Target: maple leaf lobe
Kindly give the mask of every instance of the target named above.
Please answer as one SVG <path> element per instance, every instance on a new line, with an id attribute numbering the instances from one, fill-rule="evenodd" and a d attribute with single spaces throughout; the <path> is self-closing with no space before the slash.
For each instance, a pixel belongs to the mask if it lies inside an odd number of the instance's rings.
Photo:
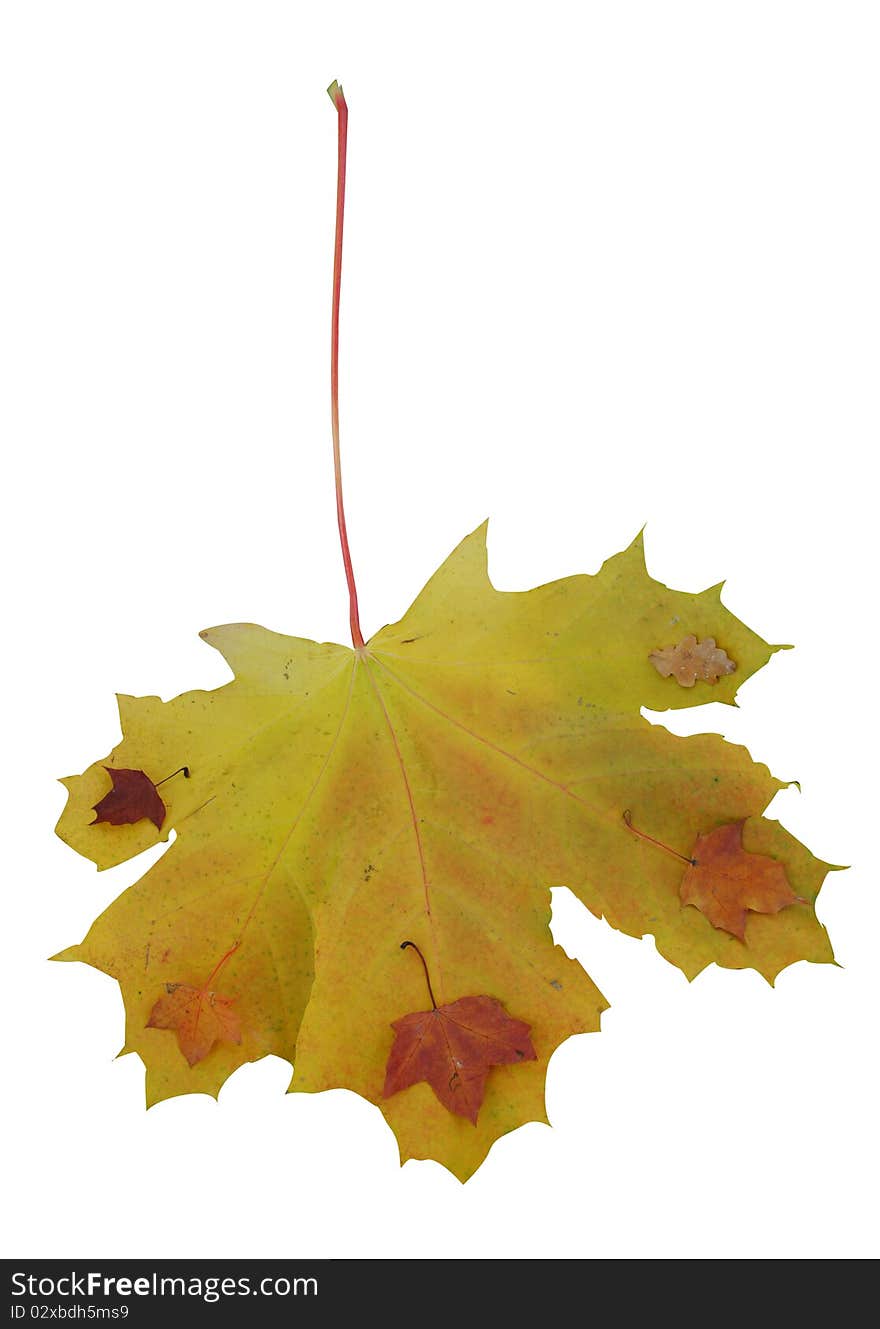
<path id="1" fill-rule="evenodd" d="M 502 1003 L 493 997 L 481 995 L 464 997 L 429 1010 L 409 1014 L 391 1024 L 396 1035 L 387 1063 L 383 1097 L 387 1098 L 421 1081 L 428 1083 L 443 1106 L 453 1114 L 465 1117 L 476 1125 L 490 1068 L 538 1059 L 530 1038 L 530 1025 L 508 1015 Z"/>
<path id="2" fill-rule="evenodd" d="M 92 809 L 97 814 L 91 824 L 104 822 L 114 825 L 133 824 L 143 819 L 150 819 L 160 831 L 166 815 L 166 807 L 154 783 L 143 770 L 105 767 L 113 787 Z"/>
<path id="3" fill-rule="evenodd" d="M 650 653 L 648 658 L 662 678 L 674 676 L 680 686 L 690 688 L 699 680 L 714 684 L 722 677 L 736 671 L 736 662 L 729 658 L 723 648 L 717 647 L 714 637 L 708 637 L 698 642 L 695 635 L 687 635 L 676 645 L 656 650 Z"/>
<path id="4" fill-rule="evenodd" d="M 699 909 L 714 927 L 727 932 L 744 942 L 748 911 L 772 915 L 799 900 L 789 884 L 783 864 L 770 856 L 744 850 L 742 843 L 743 821 L 720 826 L 706 835 L 698 835 L 692 854 L 692 864 L 687 869 L 680 885 L 680 897 L 683 905 L 692 905 Z"/>
<path id="5" fill-rule="evenodd" d="M 241 1027 L 238 1015 L 232 1008 L 232 999 L 215 992 L 196 988 L 186 984 L 173 982 L 165 984 L 165 995 L 160 997 L 153 1006 L 146 1028 L 176 1030 L 179 1047 L 191 1067 L 202 1061 L 219 1041 L 241 1044 Z"/>

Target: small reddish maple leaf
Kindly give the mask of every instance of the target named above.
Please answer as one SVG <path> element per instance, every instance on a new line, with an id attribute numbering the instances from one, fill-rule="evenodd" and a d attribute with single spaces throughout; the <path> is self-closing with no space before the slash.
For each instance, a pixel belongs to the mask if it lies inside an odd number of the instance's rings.
<path id="1" fill-rule="evenodd" d="M 687 868 L 680 886 L 680 897 L 683 904 L 697 907 L 717 929 L 726 931 L 743 941 L 748 910 L 765 914 L 774 914 L 799 900 L 791 888 L 782 863 L 766 855 L 749 852 L 742 847 L 743 821 L 720 826 L 706 835 L 698 835 L 693 849 L 691 866 Z"/>
<path id="2" fill-rule="evenodd" d="M 232 1008 L 232 999 L 214 992 L 180 983 L 167 983 L 166 994 L 158 999 L 153 1007 L 146 1028 L 176 1030 L 179 1046 L 190 1066 L 194 1066 L 206 1056 L 218 1041 L 241 1044 L 241 1030 L 239 1016 Z"/>
<path id="3" fill-rule="evenodd" d="M 104 767 L 111 779 L 112 789 L 92 808 L 97 814 L 92 823 L 107 822 L 114 825 L 132 824 L 148 817 L 160 831 L 166 815 L 166 808 L 154 782 L 141 770 Z"/>
<path id="4" fill-rule="evenodd" d="M 648 659 L 663 678 L 673 675 L 681 686 L 690 688 L 699 680 L 715 684 L 721 677 L 736 671 L 736 662 L 730 659 L 724 649 L 717 646 L 714 637 L 708 637 L 698 642 L 694 635 L 689 635 L 673 647 L 668 647 L 650 652 Z"/>
<path id="5" fill-rule="evenodd" d="M 441 1104 L 451 1112 L 467 1118 L 475 1125 L 484 1096 L 487 1077 L 492 1067 L 537 1059 L 529 1035 L 531 1026 L 508 1015 L 501 1003 L 493 997 L 480 995 L 464 997 L 431 1010 L 408 1014 L 391 1025 L 396 1035 L 387 1063 L 383 1097 L 388 1097 L 421 1081 L 429 1083 Z"/>

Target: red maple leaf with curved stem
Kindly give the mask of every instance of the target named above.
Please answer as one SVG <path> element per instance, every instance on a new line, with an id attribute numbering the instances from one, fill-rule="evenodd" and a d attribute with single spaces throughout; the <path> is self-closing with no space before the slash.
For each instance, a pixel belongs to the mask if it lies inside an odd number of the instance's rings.
<path id="1" fill-rule="evenodd" d="M 453 1113 L 468 1118 L 475 1126 L 484 1097 L 487 1078 L 492 1068 L 536 1059 L 537 1055 L 530 1039 L 530 1026 L 510 1016 L 500 1001 L 488 995 L 466 996 L 441 1006 L 436 1005 L 424 956 L 414 942 L 402 942 L 401 950 L 411 946 L 418 954 L 424 968 L 432 1009 L 406 1015 L 392 1025 L 396 1035 L 388 1060 L 383 1094 L 385 1098 L 423 1081 L 430 1085 L 441 1104 Z"/>

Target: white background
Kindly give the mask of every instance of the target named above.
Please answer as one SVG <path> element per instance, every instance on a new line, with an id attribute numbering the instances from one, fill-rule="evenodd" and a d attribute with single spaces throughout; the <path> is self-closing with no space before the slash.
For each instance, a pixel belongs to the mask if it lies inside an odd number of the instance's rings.
<path id="1" fill-rule="evenodd" d="M 876 1254 L 877 996 L 875 479 L 878 415 L 877 7 L 869 3 L 345 3 L 99 2 L 6 4 L 2 19 L 4 494 L 4 1036 L 7 1254 L 19 1256 L 849 1257 Z M 162 694 L 224 683 L 227 667 L 195 634 L 204 626 L 243 619 L 318 639 L 347 640 L 347 604 L 334 520 L 327 386 L 336 117 L 323 89 L 338 76 L 352 107 L 342 346 L 343 455 L 351 538 L 366 634 L 398 616 L 451 546 L 489 514 L 491 575 L 505 589 L 596 568 L 646 521 L 649 569 L 669 585 L 694 590 L 728 577 L 725 603 L 772 642 L 795 642 L 740 692 L 740 711 L 713 705 L 672 718 L 675 731 L 720 730 L 801 787 L 779 794 L 772 811 L 822 858 L 854 867 L 830 877 L 818 905 L 843 967 L 796 965 L 772 989 L 753 973 L 707 972 L 691 985 L 644 941 L 618 936 L 557 891 L 554 929 L 613 1003 L 600 1034 L 573 1039 L 553 1057 L 547 1089 L 553 1129 L 532 1124 L 504 1139 L 466 1187 L 434 1163 L 398 1165 L 395 1142 L 375 1108 L 346 1092 L 285 1097 L 289 1066 L 275 1059 L 241 1069 L 221 1094 L 143 1108 L 142 1069 L 133 1056 L 117 1061 L 123 1014 L 116 984 L 88 967 L 48 964 L 155 856 L 100 875 L 52 835 L 65 795 L 53 778 L 80 770 L 118 739 L 113 691 Z"/>

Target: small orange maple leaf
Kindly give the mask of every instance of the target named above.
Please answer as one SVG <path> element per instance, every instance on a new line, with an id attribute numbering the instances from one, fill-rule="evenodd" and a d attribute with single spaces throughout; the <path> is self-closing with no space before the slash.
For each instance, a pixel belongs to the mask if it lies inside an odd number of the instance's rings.
<path id="1" fill-rule="evenodd" d="M 448 1111 L 467 1118 L 475 1125 L 484 1096 L 487 1077 L 492 1067 L 537 1059 L 529 1035 L 531 1026 L 508 1015 L 500 1001 L 487 995 L 462 997 L 451 1003 L 405 1016 L 391 1025 L 396 1035 L 387 1063 L 383 1097 L 388 1097 L 421 1081 L 428 1082 L 441 1103 Z"/>
<path id="2" fill-rule="evenodd" d="M 687 635 L 679 644 L 650 652 L 648 659 L 663 678 L 672 675 L 681 686 L 690 688 L 699 680 L 715 684 L 723 676 L 735 671 L 736 663 L 728 657 L 724 649 L 717 646 L 714 637 L 709 637 L 698 642 L 694 635 Z"/>
<path id="3" fill-rule="evenodd" d="M 697 907 L 717 929 L 726 931 L 743 941 L 748 911 L 766 914 L 774 914 L 799 900 L 791 888 L 782 863 L 766 855 L 746 851 L 742 845 L 743 821 L 720 826 L 706 835 L 698 835 L 689 865 L 680 885 L 680 897 L 683 904 Z"/>
<path id="4" fill-rule="evenodd" d="M 97 814 L 91 824 L 106 822 L 114 825 L 133 824 L 145 818 L 149 818 L 160 831 L 166 814 L 166 806 L 158 793 L 156 784 L 141 770 L 105 767 L 112 783 L 112 789 L 92 808 Z"/>
<path id="5" fill-rule="evenodd" d="M 166 983 L 166 994 L 157 1000 L 153 1007 L 146 1028 L 176 1030 L 179 1046 L 189 1065 L 193 1066 L 204 1059 L 218 1041 L 241 1044 L 241 1029 L 239 1016 L 232 1008 L 232 999 L 215 992 L 180 983 Z"/>

